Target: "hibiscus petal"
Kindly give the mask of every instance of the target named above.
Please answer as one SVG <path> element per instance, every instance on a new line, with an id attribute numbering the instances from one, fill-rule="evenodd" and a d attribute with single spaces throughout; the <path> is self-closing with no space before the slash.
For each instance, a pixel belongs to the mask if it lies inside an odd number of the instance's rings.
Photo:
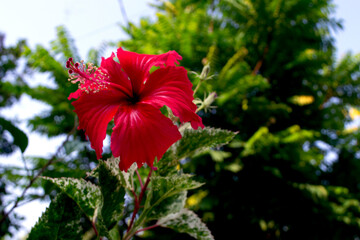
<path id="1" fill-rule="evenodd" d="M 91 143 L 91 147 L 96 151 L 97 158 L 100 159 L 102 154 L 103 141 L 106 136 L 107 125 L 112 119 L 116 113 L 119 107 L 120 103 L 124 101 L 125 97 L 120 91 L 110 90 L 104 90 L 97 93 L 82 94 L 79 99 L 73 102 L 72 104 L 75 108 L 74 112 L 76 112 L 79 118 L 79 129 L 83 129 L 88 137 Z"/>
<path id="2" fill-rule="evenodd" d="M 181 60 L 182 58 L 178 53 L 174 51 L 170 51 L 164 54 L 158 55 L 154 55 L 140 54 L 123 50 L 122 48 L 119 48 L 117 52 L 117 56 L 120 62 L 121 66 L 124 70 L 131 81 L 132 86 L 135 93 L 139 93 L 143 87 L 143 83 L 147 81 L 151 67 L 156 66 L 160 67 L 165 65 L 168 66 L 175 66 L 175 63 L 179 64 L 178 60 Z"/>
<path id="3" fill-rule="evenodd" d="M 167 67 L 156 70 L 151 74 L 148 81 L 147 81 L 143 90 L 141 93 L 141 103 L 146 103 L 159 108 L 165 105 L 169 107 L 173 112 L 175 116 L 179 117 L 180 122 L 190 122 L 193 128 L 196 129 L 199 127 L 203 128 L 202 120 L 195 112 L 197 108 L 193 102 L 193 94 L 192 85 L 187 76 L 187 71 L 182 67 Z"/>
<path id="4" fill-rule="evenodd" d="M 113 52 L 112 55 L 108 58 L 104 58 L 103 56 L 101 63 L 100 70 L 108 74 L 109 76 L 108 82 L 114 83 L 111 85 L 109 86 L 114 86 L 115 83 L 117 89 L 121 91 L 125 94 L 129 96 L 132 96 L 132 90 L 131 83 L 128 78 L 124 71 L 122 70 L 121 66 L 118 62 L 114 61 L 115 54 Z"/>
<path id="5" fill-rule="evenodd" d="M 120 161 L 119 166 L 121 170 L 127 171 L 130 166 L 135 162 L 141 167 L 146 162 L 149 166 L 153 166 L 153 162 L 155 158 L 160 159 L 169 147 L 175 142 L 182 138 L 176 126 L 157 109 L 147 104 L 137 104 L 135 105 L 124 105 L 120 107 L 114 119 L 115 123 L 111 137 L 111 149 L 114 156 L 116 157 L 120 156 Z"/>
<path id="6" fill-rule="evenodd" d="M 82 95 L 83 91 L 79 89 L 74 92 L 72 94 L 71 92 L 68 98 L 68 100 L 70 100 L 74 98 L 76 99 L 80 97 Z"/>

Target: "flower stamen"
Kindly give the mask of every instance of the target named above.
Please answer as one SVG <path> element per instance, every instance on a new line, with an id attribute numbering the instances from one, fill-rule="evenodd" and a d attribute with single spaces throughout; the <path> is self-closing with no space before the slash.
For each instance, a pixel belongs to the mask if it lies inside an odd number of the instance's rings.
<path id="1" fill-rule="evenodd" d="M 109 80 L 109 75 L 103 72 L 97 67 L 92 64 L 94 63 L 89 63 L 85 64 L 83 59 L 79 62 L 74 63 L 72 58 L 69 58 L 66 64 L 66 68 L 68 68 L 69 77 L 68 81 L 69 81 L 73 84 L 78 84 L 79 89 L 86 93 L 96 93 L 102 90 L 106 90 L 110 84 Z"/>

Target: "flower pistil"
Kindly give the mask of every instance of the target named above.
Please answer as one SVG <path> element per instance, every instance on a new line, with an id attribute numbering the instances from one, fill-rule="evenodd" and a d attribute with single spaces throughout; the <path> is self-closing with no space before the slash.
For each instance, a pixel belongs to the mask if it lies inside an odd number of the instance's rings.
<path id="1" fill-rule="evenodd" d="M 83 60 L 79 62 L 74 63 L 73 58 L 69 58 L 66 64 L 66 68 L 68 68 L 69 77 L 68 81 L 74 84 L 78 84 L 79 89 L 86 93 L 96 93 L 104 89 L 108 89 L 108 85 L 112 84 L 108 80 L 109 76 L 100 69 L 95 66 L 91 63 L 85 64 Z"/>

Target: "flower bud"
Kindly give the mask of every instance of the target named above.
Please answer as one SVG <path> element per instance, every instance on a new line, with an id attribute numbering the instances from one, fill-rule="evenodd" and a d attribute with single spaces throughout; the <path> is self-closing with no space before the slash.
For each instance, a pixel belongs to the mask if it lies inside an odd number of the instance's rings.
<path id="1" fill-rule="evenodd" d="M 208 109 L 218 96 L 216 93 L 217 92 L 211 92 L 208 97 L 205 98 L 203 102 L 204 108 L 207 109 Z"/>
<path id="2" fill-rule="evenodd" d="M 215 106 L 211 106 L 211 105 L 215 100 L 218 96 L 217 96 L 216 92 L 211 92 L 206 98 L 206 94 L 204 97 L 204 100 L 198 99 L 194 99 L 194 101 L 193 101 L 198 107 L 199 108 L 195 111 L 197 112 L 201 110 L 204 110 L 206 112 L 211 109 L 216 108 Z"/>
<path id="3" fill-rule="evenodd" d="M 200 75 L 200 79 L 203 80 L 205 80 L 210 72 L 210 65 L 208 64 L 204 66 L 202 71 Z"/>

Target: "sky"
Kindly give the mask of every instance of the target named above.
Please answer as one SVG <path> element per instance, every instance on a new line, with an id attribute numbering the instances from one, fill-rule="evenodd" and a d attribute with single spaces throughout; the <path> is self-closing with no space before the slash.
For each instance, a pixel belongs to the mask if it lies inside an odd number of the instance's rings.
<path id="1" fill-rule="evenodd" d="M 343 25 L 344 29 L 333 34 L 336 40 L 335 44 L 338 50 L 337 52 L 337 56 L 340 57 L 347 52 L 351 51 L 354 53 L 360 53 L 360 16 L 359 12 L 360 6 L 360 0 L 336 0 L 332 2 L 337 6 L 336 10 L 335 17 L 342 20 Z"/>
<path id="2" fill-rule="evenodd" d="M 121 13 L 120 0 L 59 0 L 55 1 L 45 0 L 0 0 L 0 32 L 6 33 L 5 46 L 13 45 L 20 39 L 25 39 L 32 49 L 38 44 L 48 47 L 51 40 L 55 38 L 55 26 L 64 25 L 72 36 L 82 58 L 86 58 L 86 53 L 90 48 L 100 46 L 103 41 L 117 41 L 127 37 L 118 25 L 127 23 Z M 65 137 L 59 137 L 49 140 L 45 137 L 30 132 L 25 123 L 26 119 L 45 110 L 49 107 L 38 101 L 31 99 L 25 95 L 12 108 L 1 110 L 0 114 L 10 119 L 17 119 L 19 122 L 18 126 L 29 135 L 29 144 L 24 156 L 48 156 L 54 153 L 55 149 L 60 145 Z M 336 0 L 332 2 L 338 6 L 334 18 L 343 19 L 344 30 L 334 33 L 338 50 L 337 57 L 341 57 L 347 52 L 360 53 L 360 17 L 358 13 L 360 6 L 360 0 Z M 128 20 L 138 23 L 141 16 L 155 17 L 155 10 L 149 7 L 148 2 L 157 2 L 154 0 L 122 0 Z M 18 213 L 27 217 L 23 224 L 25 228 L 18 232 L 15 239 L 24 235 L 30 230 L 49 203 L 34 202 L 17 209 Z M 20 152 L 19 151 L 9 157 L 0 156 L 0 165 L 22 165 Z M 32 84 L 52 85 L 46 76 L 34 75 L 31 80 Z"/>
<path id="3" fill-rule="evenodd" d="M 155 10 L 149 7 L 148 3 L 155 0 L 75 0 L 60 0 L 56 1 L 42 0 L 33 0 L 29 1 L 25 0 L 0 0 L 0 3 L 5 2 L 1 5 L 0 12 L 0 31 L 6 32 L 6 43 L 11 44 L 22 38 L 26 39 L 30 46 L 37 44 L 48 46 L 50 41 L 54 39 L 56 31 L 55 27 L 61 25 L 65 25 L 74 39 L 82 57 L 85 57 L 88 50 L 92 47 L 99 46 L 103 41 L 124 39 L 126 36 L 120 29 L 119 24 L 126 24 L 122 15 L 119 2 L 123 2 L 127 17 L 131 21 L 138 22 L 141 16 L 154 16 Z"/>

